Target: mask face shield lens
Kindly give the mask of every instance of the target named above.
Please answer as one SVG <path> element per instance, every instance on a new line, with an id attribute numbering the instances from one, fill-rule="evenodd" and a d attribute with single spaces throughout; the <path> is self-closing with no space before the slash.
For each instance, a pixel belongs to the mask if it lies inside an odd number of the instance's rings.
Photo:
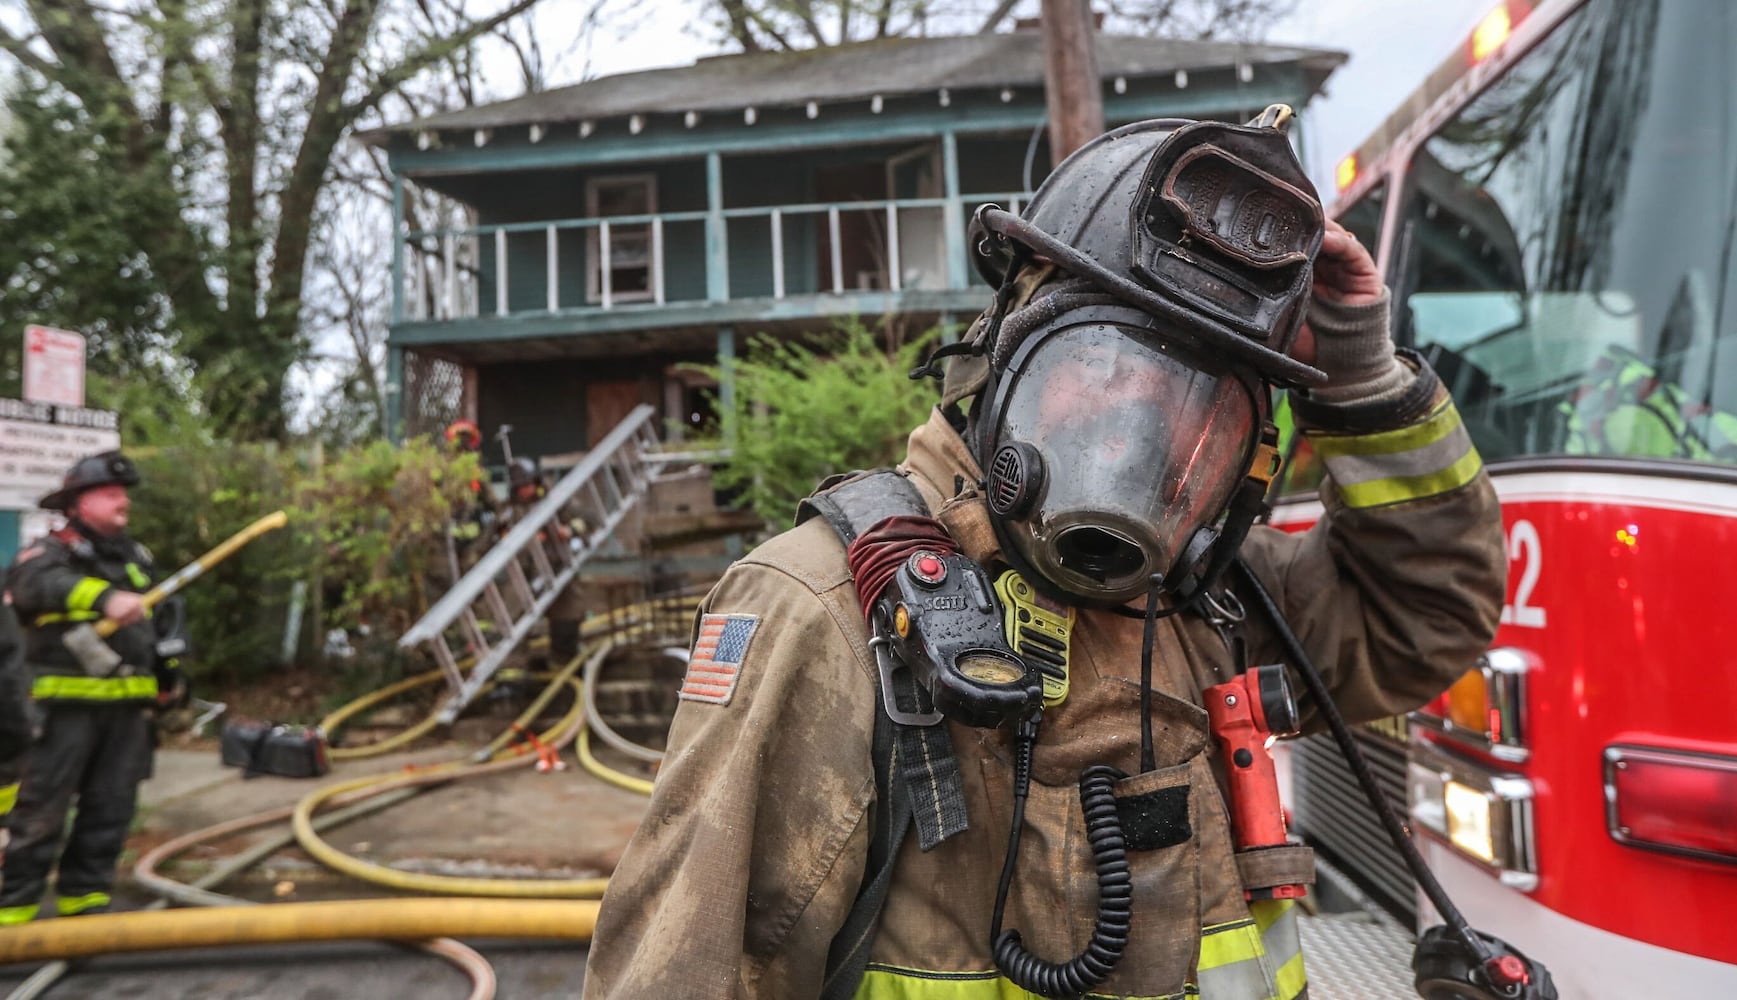
<path id="1" fill-rule="evenodd" d="M 1061 328 L 1012 360 L 992 454 L 1015 444 L 1041 457 L 1042 487 L 1017 517 L 998 518 L 1005 537 L 1034 570 L 1062 591 L 1090 601 L 1126 601 L 1145 593 L 1151 575 L 1168 573 L 1195 530 L 1217 519 L 1245 472 L 1260 419 L 1252 389 L 1234 374 L 1200 370 L 1151 330 L 1106 323 L 1087 323 Z M 991 494 L 1007 485 L 996 482 L 992 461 Z"/>

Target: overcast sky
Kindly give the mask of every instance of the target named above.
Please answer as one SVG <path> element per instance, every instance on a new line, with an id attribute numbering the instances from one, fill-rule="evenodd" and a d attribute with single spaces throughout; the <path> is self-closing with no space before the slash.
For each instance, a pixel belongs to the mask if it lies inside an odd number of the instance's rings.
<path id="1" fill-rule="evenodd" d="M 1340 49 L 1350 54 L 1350 59 L 1327 83 L 1327 94 L 1307 111 L 1307 167 L 1324 193 L 1331 191 L 1332 166 L 1371 133 L 1376 126 L 1453 48 L 1463 43 L 1477 23 L 1499 0 L 1298 0 L 1295 12 L 1274 28 L 1267 41 Z M 635 16 L 612 20 L 587 47 L 564 59 L 551 83 L 567 83 L 580 78 L 688 63 L 721 48 L 697 22 L 695 0 L 645 0 Z M 578 33 L 572 19 L 582 0 L 551 0 L 540 7 L 536 25 L 550 50 L 564 50 Z"/>

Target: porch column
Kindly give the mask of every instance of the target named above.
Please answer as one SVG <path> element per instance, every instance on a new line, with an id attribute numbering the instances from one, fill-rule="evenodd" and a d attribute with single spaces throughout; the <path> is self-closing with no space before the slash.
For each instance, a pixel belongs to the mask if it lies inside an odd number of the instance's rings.
<path id="1" fill-rule="evenodd" d="M 963 289 L 967 287 L 967 274 L 965 269 L 970 266 L 967 257 L 963 205 L 960 186 L 956 133 L 951 130 L 942 131 L 943 172 L 945 201 L 944 236 L 947 259 L 947 276 L 949 289 Z"/>
<path id="2" fill-rule="evenodd" d="M 941 312 L 938 321 L 941 333 L 940 338 L 942 344 L 950 344 L 958 342 L 960 338 L 954 314 L 950 312 Z"/>
<path id="3" fill-rule="evenodd" d="M 664 425 L 666 429 L 666 441 L 677 442 L 684 440 L 686 423 L 688 416 L 685 405 L 685 383 L 667 372 L 663 380 Z"/>
<path id="4" fill-rule="evenodd" d="M 729 298 L 727 243 L 723 206 L 721 154 L 713 150 L 706 156 L 708 212 L 706 221 L 707 297 L 709 301 L 722 302 Z"/>
<path id="5" fill-rule="evenodd" d="M 392 175 L 392 295 L 391 320 L 394 324 L 402 322 L 404 314 L 404 249 L 405 235 L 403 229 L 404 207 L 404 189 L 401 175 L 395 170 Z"/>
<path id="6" fill-rule="evenodd" d="M 718 399 L 719 415 L 726 428 L 731 426 L 727 418 L 732 415 L 735 393 L 734 378 L 735 340 L 733 326 L 720 326 L 717 332 L 717 352 L 719 375 Z"/>
<path id="7" fill-rule="evenodd" d="M 734 381 L 735 342 L 733 326 L 720 326 L 717 333 L 718 385 L 718 406 L 720 419 L 725 432 L 723 444 L 726 449 L 733 447 L 735 386 Z M 725 537 L 725 554 L 729 560 L 734 561 L 745 555 L 745 547 L 741 533 L 733 533 Z"/>
<path id="8" fill-rule="evenodd" d="M 404 394 L 405 368 L 404 349 L 400 346 L 388 344 L 387 366 L 385 430 L 387 439 L 395 443 L 401 443 L 404 438 Z"/>

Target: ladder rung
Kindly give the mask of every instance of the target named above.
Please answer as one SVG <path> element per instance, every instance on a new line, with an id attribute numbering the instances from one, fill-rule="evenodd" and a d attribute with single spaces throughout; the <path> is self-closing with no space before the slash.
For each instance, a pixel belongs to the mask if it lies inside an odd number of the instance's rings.
<path id="1" fill-rule="evenodd" d="M 495 582 L 491 581 L 485 589 L 484 594 L 486 600 L 496 618 L 502 621 L 513 621 L 514 618 Z"/>
<path id="2" fill-rule="evenodd" d="M 472 608 L 466 608 L 461 617 L 461 624 L 475 655 L 479 657 L 485 656 L 489 650 L 489 645 L 483 633 Z"/>
<path id="3" fill-rule="evenodd" d="M 442 637 L 432 643 L 437 663 L 449 682 L 455 690 L 462 684 L 462 677 L 458 669 L 451 650 Z"/>
<path id="4" fill-rule="evenodd" d="M 523 571 L 523 567 L 516 560 L 508 564 L 508 576 L 509 582 L 519 600 L 524 607 L 529 607 L 534 601 L 533 593 Z"/>
<path id="5" fill-rule="evenodd" d="M 535 572 L 535 580 L 545 588 L 549 585 L 545 582 L 554 576 L 554 572 L 545 552 L 540 544 L 535 544 L 529 547 L 529 552 Z"/>

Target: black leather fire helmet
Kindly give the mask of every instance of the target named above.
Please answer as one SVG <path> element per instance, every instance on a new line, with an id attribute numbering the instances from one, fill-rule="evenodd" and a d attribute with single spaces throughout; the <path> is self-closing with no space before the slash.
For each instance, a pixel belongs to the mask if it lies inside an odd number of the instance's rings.
<path id="1" fill-rule="evenodd" d="M 1285 135 L 1290 109 L 1276 106 L 1248 125 L 1162 120 L 1131 124 L 1092 141 L 1064 161 L 1037 191 L 1023 219 L 989 206 L 978 211 L 973 230 L 977 266 L 1002 292 L 977 345 L 989 359 L 985 392 L 974 410 L 972 443 L 986 474 L 992 520 L 1008 561 L 1050 589 L 1081 602 L 1116 605 L 1143 594 L 1159 579 L 1174 594 L 1186 593 L 1215 558 L 1242 541 L 1275 469 L 1269 441 L 1270 384 L 1305 386 L 1324 381 L 1322 373 L 1290 356 L 1311 292 L 1313 263 L 1324 233 L 1322 208 Z M 1022 269 L 1048 265 L 1056 272 L 1015 309 L 1011 292 Z"/>
<path id="2" fill-rule="evenodd" d="M 74 505 L 78 496 L 89 489 L 106 485 L 119 485 L 130 488 L 139 484 L 140 478 L 134 464 L 119 451 L 109 451 L 85 457 L 77 461 L 65 474 L 60 488 L 42 498 L 39 507 L 51 511 L 66 512 Z"/>

